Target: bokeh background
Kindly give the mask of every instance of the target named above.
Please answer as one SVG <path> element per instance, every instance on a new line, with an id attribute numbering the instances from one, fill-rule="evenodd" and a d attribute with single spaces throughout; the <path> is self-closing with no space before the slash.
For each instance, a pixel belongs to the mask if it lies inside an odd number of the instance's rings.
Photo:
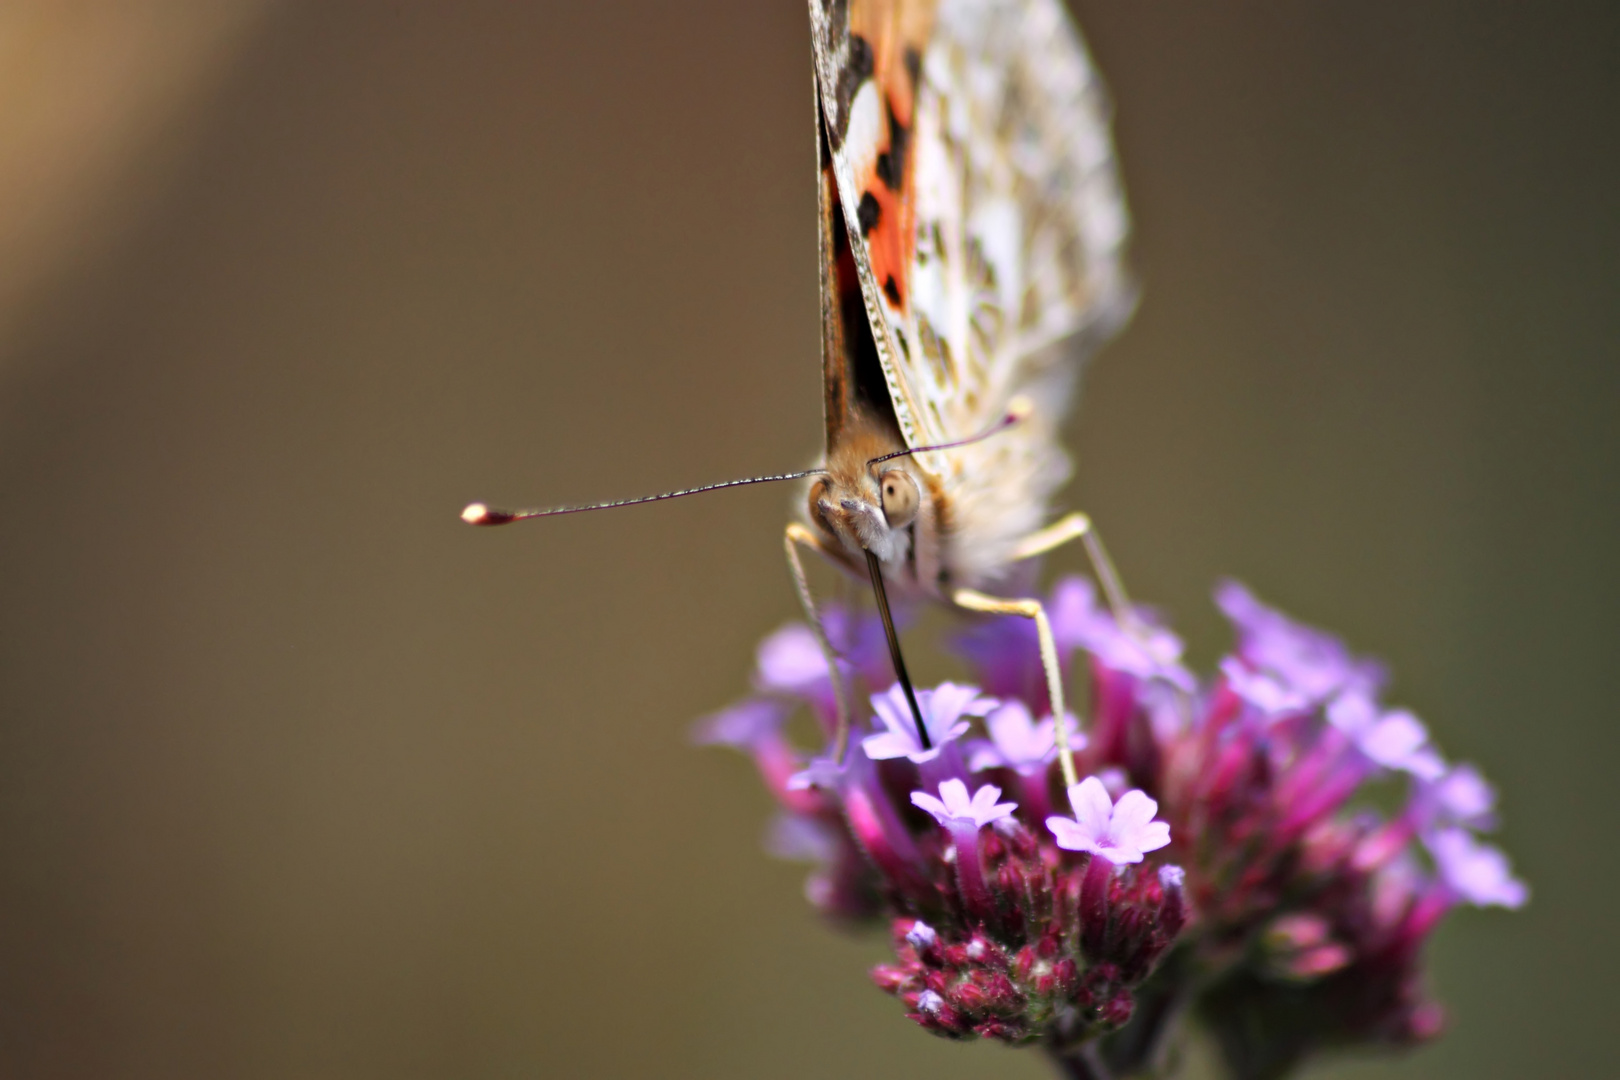
<path id="1" fill-rule="evenodd" d="M 0 1075 L 7 1077 L 1042 1077 L 1037 1058 L 926 1037 L 863 974 L 882 947 L 819 926 L 800 897 L 801 870 L 760 852 L 768 802 L 742 758 L 688 746 L 690 720 L 743 692 L 754 640 L 795 613 L 778 541 L 791 493 L 764 487 L 490 533 L 457 522 L 464 501 L 604 499 L 806 464 L 820 444 L 813 157 L 806 12 L 793 0 L 575 4 L 39 0 L 0 12 Z M 1226 640 L 1207 593 L 1222 573 L 1391 661 L 1397 688 L 1453 755 L 1480 762 L 1504 790 L 1507 845 L 1536 892 L 1524 913 L 1462 912 L 1438 936 L 1432 967 L 1453 1031 L 1416 1056 L 1334 1064 L 1320 1077 L 1613 1077 L 1617 955 L 1615 835 L 1620 623 L 1620 8 L 1600 2 L 1087 3 L 1077 8 L 1114 91 L 1145 295 L 1133 327 L 1094 364 L 1070 435 L 1082 468 L 1065 502 L 1097 516 L 1135 593 L 1168 608 L 1206 665 Z"/>

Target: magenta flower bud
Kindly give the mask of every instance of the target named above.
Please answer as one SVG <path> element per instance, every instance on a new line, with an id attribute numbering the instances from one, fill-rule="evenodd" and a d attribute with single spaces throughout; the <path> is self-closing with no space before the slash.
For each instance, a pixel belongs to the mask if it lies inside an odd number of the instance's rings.
<path id="1" fill-rule="evenodd" d="M 1108 901 L 1110 887 L 1115 868 L 1113 863 L 1100 855 L 1092 855 L 1081 884 L 1079 912 L 1082 948 L 1088 959 L 1099 959 L 1105 955 L 1108 935 L 1110 910 Z"/>
<path id="2" fill-rule="evenodd" d="M 893 994 L 914 989 L 917 980 L 911 971 L 905 967 L 894 965 L 878 965 L 872 969 L 871 976 L 875 984 L 884 991 Z"/>
<path id="3" fill-rule="evenodd" d="M 1104 1025 L 1111 1028 L 1117 1028 L 1122 1026 L 1130 1020 L 1135 1006 L 1134 1000 L 1129 991 L 1121 990 L 1108 1001 L 1102 1011 L 1101 1020 Z"/>

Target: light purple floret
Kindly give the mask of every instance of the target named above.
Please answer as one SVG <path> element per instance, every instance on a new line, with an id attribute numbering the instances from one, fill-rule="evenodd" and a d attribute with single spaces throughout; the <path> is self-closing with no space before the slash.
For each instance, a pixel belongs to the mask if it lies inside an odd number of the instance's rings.
<path id="1" fill-rule="evenodd" d="M 911 802 L 932 815 L 941 825 L 948 827 L 970 825 L 978 829 L 1010 815 L 1018 804 L 997 802 L 1001 794 L 1000 788 L 994 785 L 984 785 L 969 798 L 965 783 L 957 779 L 947 779 L 940 784 L 938 798 L 924 791 L 911 792 Z"/>
<path id="2" fill-rule="evenodd" d="M 1135 789 L 1125 792 L 1116 804 L 1110 798 L 1102 782 L 1097 777 L 1089 777 L 1067 790 L 1076 818 L 1053 816 L 1046 820 L 1059 846 L 1069 850 L 1086 851 L 1117 864 L 1141 862 L 1146 853 L 1167 846 L 1170 841 L 1169 823 L 1153 820 L 1158 804 L 1143 792 Z"/>
<path id="3" fill-rule="evenodd" d="M 1049 614 L 1056 643 L 1063 650 L 1079 647 L 1089 652 L 1106 667 L 1145 680 L 1161 680 L 1190 693 L 1196 686 L 1196 679 L 1180 662 L 1184 644 L 1176 635 L 1156 622 L 1151 612 L 1140 608 L 1132 608 L 1132 626 L 1123 630 L 1112 613 L 1099 603 L 1092 583 L 1084 578 L 1070 577 L 1060 582 L 1054 590 Z"/>
<path id="4" fill-rule="evenodd" d="M 926 1014 L 935 1015 L 939 1014 L 945 1005 L 943 997 L 934 991 L 926 989 L 918 995 L 917 1006 L 918 1011 Z"/>
<path id="5" fill-rule="evenodd" d="M 1468 764 L 1460 764 L 1452 768 L 1431 787 L 1429 794 L 1435 815 L 1441 823 L 1466 826 L 1470 828 L 1488 830 L 1495 826 L 1495 791 L 1476 768 Z"/>
<path id="6" fill-rule="evenodd" d="M 828 757 L 819 757 L 811 760 L 803 770 L 790 776 L 786 782 L 786 788 L 791 791 L 797 791 L 817 788 L 827 791 L 837 791 L 841 787 L 845 771 L 839 763 Z"/>
<path id="7" fill-rule="evenodd" d="M 792 623 L 781 628 L 763 640 L 756 653 L 756 683 L 761 689 L 799 695 L 817 690 L 829 681 L 829 671 L 826 657 L 810 628 L 800 623 Z"/>
<path id="8" fill-rule="evenodd" d="M 938 939 L 937 932 L 928 924 L 921 920 L 916 920 L 905 936 L 905 940 L 915 948 L 921 950 L 932 946 Z"/>
<path id="9" fill-rule="evenodd" d="M 838 837 L 831 827 L 820 821 L 796 814 L 780 813 L 772 821 L 766 833 L 765 848 L 770 855 L 786 860 L 826 864 L 832 862 L 838 853 Z"/>
<path id="10" fill-rule="evenodd" d="M 937 757 L 946 743 L 958 738 L 968 730 L 969 724 L 963 717 L 984 715 L 999 703 L 994 699 L 982 696 L 978 688 L 946 682 L 934 689 L 916 691 L 917 702 L 932 746 L 925 750 L 918 741 L 916 727 L 902 688 L 897 684 L 885 692 L 871 696 L 871 703 L 883 730 L 862 739 L 862 747 L 868 757 L 876 761 L 904 757 L 919 764 Z"/>
<path id="11" fill-rule="evenodd" d="M 1236 657 L 1227 657 L 1221 661 L 1220 669 L 1227 686 L 1241 699 L 1268 718 L 1302 711 L 1309 706 L 1309 698 L 1271 675 L 1254 670 Z"/>
<path id="12" fill-rule="evenodd" d="M 1056 725 L 1050 716 L 1036 724 L 1024 702 L 1014 700 L 1002 704 L 984 719 L 992 741 L 976 743 L 969 759 L 969 770 L 976 771 L 992 767 L 1011 767 L 1024 774 L 1033 774 L 1046 766 L 1056 755 Z M 1079 732 L 1074 716 L 1070 714 L 1066 718 L 1066 731 L 1071 749 L 1078 750 L 1086 745 L 1085 737 Z"/>
<path id="13" fill-rule="evenodd" d="M 1441 829 L 1426 839 L 1442 880 L 1462 900 L 1478 906 L 1494 905 L 1514 909 L 1521 907 L 1528 899 L 1529 887 L 1513 876 L 1507 858 L 1500 850 L 1479 841 L 1463 828 Z"/>
<path id="14" fill-rule="evenodd" d="M 780 702 L 755 698 L 746 700 L 701 720 L 695 726 L 692 739 L 700 745 L 723 745 L 745 750 L 751 749 L 762 739 L 776 734 L 790 710 Z"/>
<path id="15" fill-rule="evenodd" d="M 1321 702 L 1346 689 L 1374 693 L 1384 684 L 1384 671 L 1378 663 L 1355 657 L 1339 639 L 1323 631 L 1298 623 L 1258 600 L 1244 585 L 1231 580 L 1222 583 L 1215 592 L 1216 602 L 1238 631 L 1240 656 L 1252 666 L 1269 673 L 1314 702 Z"/>
<path id="16" fill-rule="evenodd" d="M 1360 752 L 1373 762 L 1385 768 L 1405 771 L 1427 782 L 1437 781 L 1447 771 L 1444 761 L 1429 743 L 1427 729 L 1412 713 L 1402 710 L 1383 712 L 1367 695 L 1351 692 L 1339 696 L 1328 706 L 1327 717 L 1332 725 L 1350 738 Z"/>

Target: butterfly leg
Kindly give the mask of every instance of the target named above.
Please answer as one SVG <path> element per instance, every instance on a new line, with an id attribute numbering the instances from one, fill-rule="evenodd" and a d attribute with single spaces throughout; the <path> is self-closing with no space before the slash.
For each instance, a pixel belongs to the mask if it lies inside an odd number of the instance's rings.
<path id="1" fill-rule="evenodd" d="M 847 749 L 852 711 L 848 698 L 848 689 L 839 671 L 836 652 L 829 639 L 820 618 L 799 553 L 799 546 L 807 547 L 835 563 L 840 562 L 810 529 L 794 521 L 787 525 L 784 540 L 785 551 L 800 603 L 813 633 L 826 658 L 835 698 L 836 722 L 833 749 L 833 760 L 841 765 Z"/>
<path id="2" fill-rule="evenodd" d="M 1026 537 L 1015 546 L 1011 561 L 1020 561 L 1043 554 L 1076 539 L 1081 539 L 1109 606 L 1122 626 L 1132 626 L 1128 596 L 1118 573 L 1097 531 L 1087 515 L 1076 512 Z"/>
<path id="3" fill-rule="evenodd" d="M 1006 599 L 993 597 L 968 589 L 959 589 L 951 597 L 956 606 L 972 611 L 1000 615 L 1014 615 L 1032 619 L 1036 625 L 1041 661 L 1045 673 L 1055 726 L 1056 740 L 1066 788 L 1078 783 L 1064 720 L 1065 713 L 1061 669 L 1049 620 L 1041 602 L 1036 599 Z"/>

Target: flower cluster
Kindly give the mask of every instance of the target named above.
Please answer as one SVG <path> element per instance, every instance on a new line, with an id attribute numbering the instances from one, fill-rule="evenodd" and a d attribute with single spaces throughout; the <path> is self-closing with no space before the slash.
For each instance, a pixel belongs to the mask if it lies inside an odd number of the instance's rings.
<path id="1" fill-rule="evenodd" d="M 892 681 L 877 620 L 832 608 L 825 622 L 844 677 L 860 690 L 856 734 L 842 760 L 804 755 L 787 737 L 786 720 L 806 707 L 832 742 L 837 699 L 823 654 L 808 627 L 789 625 L 760 646 L 754 695 L 703 723 L 699 738 L 749 751 L 782 808 L 769 842 L 774 853 L 815 862 L 806 895 L 824 913 L 847 924 L 889 923 L 897 957 L 872 972 L 878 986 L 902 1000 L 912 1020 L 941 1035 L 1041 1045 L 1077 1077 L 1163 1071 L 1181 1017 L 1194 1017 L 1208 1030 L 1234 1077 L 1280 1077 L 1313 1053 L 1335 1047 L 1412 1044 L 1438 1033 L 1443 1015 L 1423 990 L 1421 948 L 1440 919 L 1457 904 L 1522 906 L 1528 895 L 1500 852 L 1477 837 L 1495 825 L 1493 790 L 1472 766 L 1447 763 L 1416 716 L 1382 703 L 1386 673 L 1327 634 L 1294 622 L 1231 582 L 1216 597 L 1236 630 L 1236 649 L 1202 682 L 1181 663 L 1181 642 L 1146 609 L 1111 614 L 1083 578 L 1065 579 L 1045 601 L 1061 659 L 1089 682 L 1088 720 L 1052 717 L 1032 624 L 1014 617 L 976 621 L 952 641 L 976 680 L 916 692 L 928 736 L 924 747 L 902 691 Z M 1071 747 L 1074 784 L 1065 785 L 1060 743 Z"/>

